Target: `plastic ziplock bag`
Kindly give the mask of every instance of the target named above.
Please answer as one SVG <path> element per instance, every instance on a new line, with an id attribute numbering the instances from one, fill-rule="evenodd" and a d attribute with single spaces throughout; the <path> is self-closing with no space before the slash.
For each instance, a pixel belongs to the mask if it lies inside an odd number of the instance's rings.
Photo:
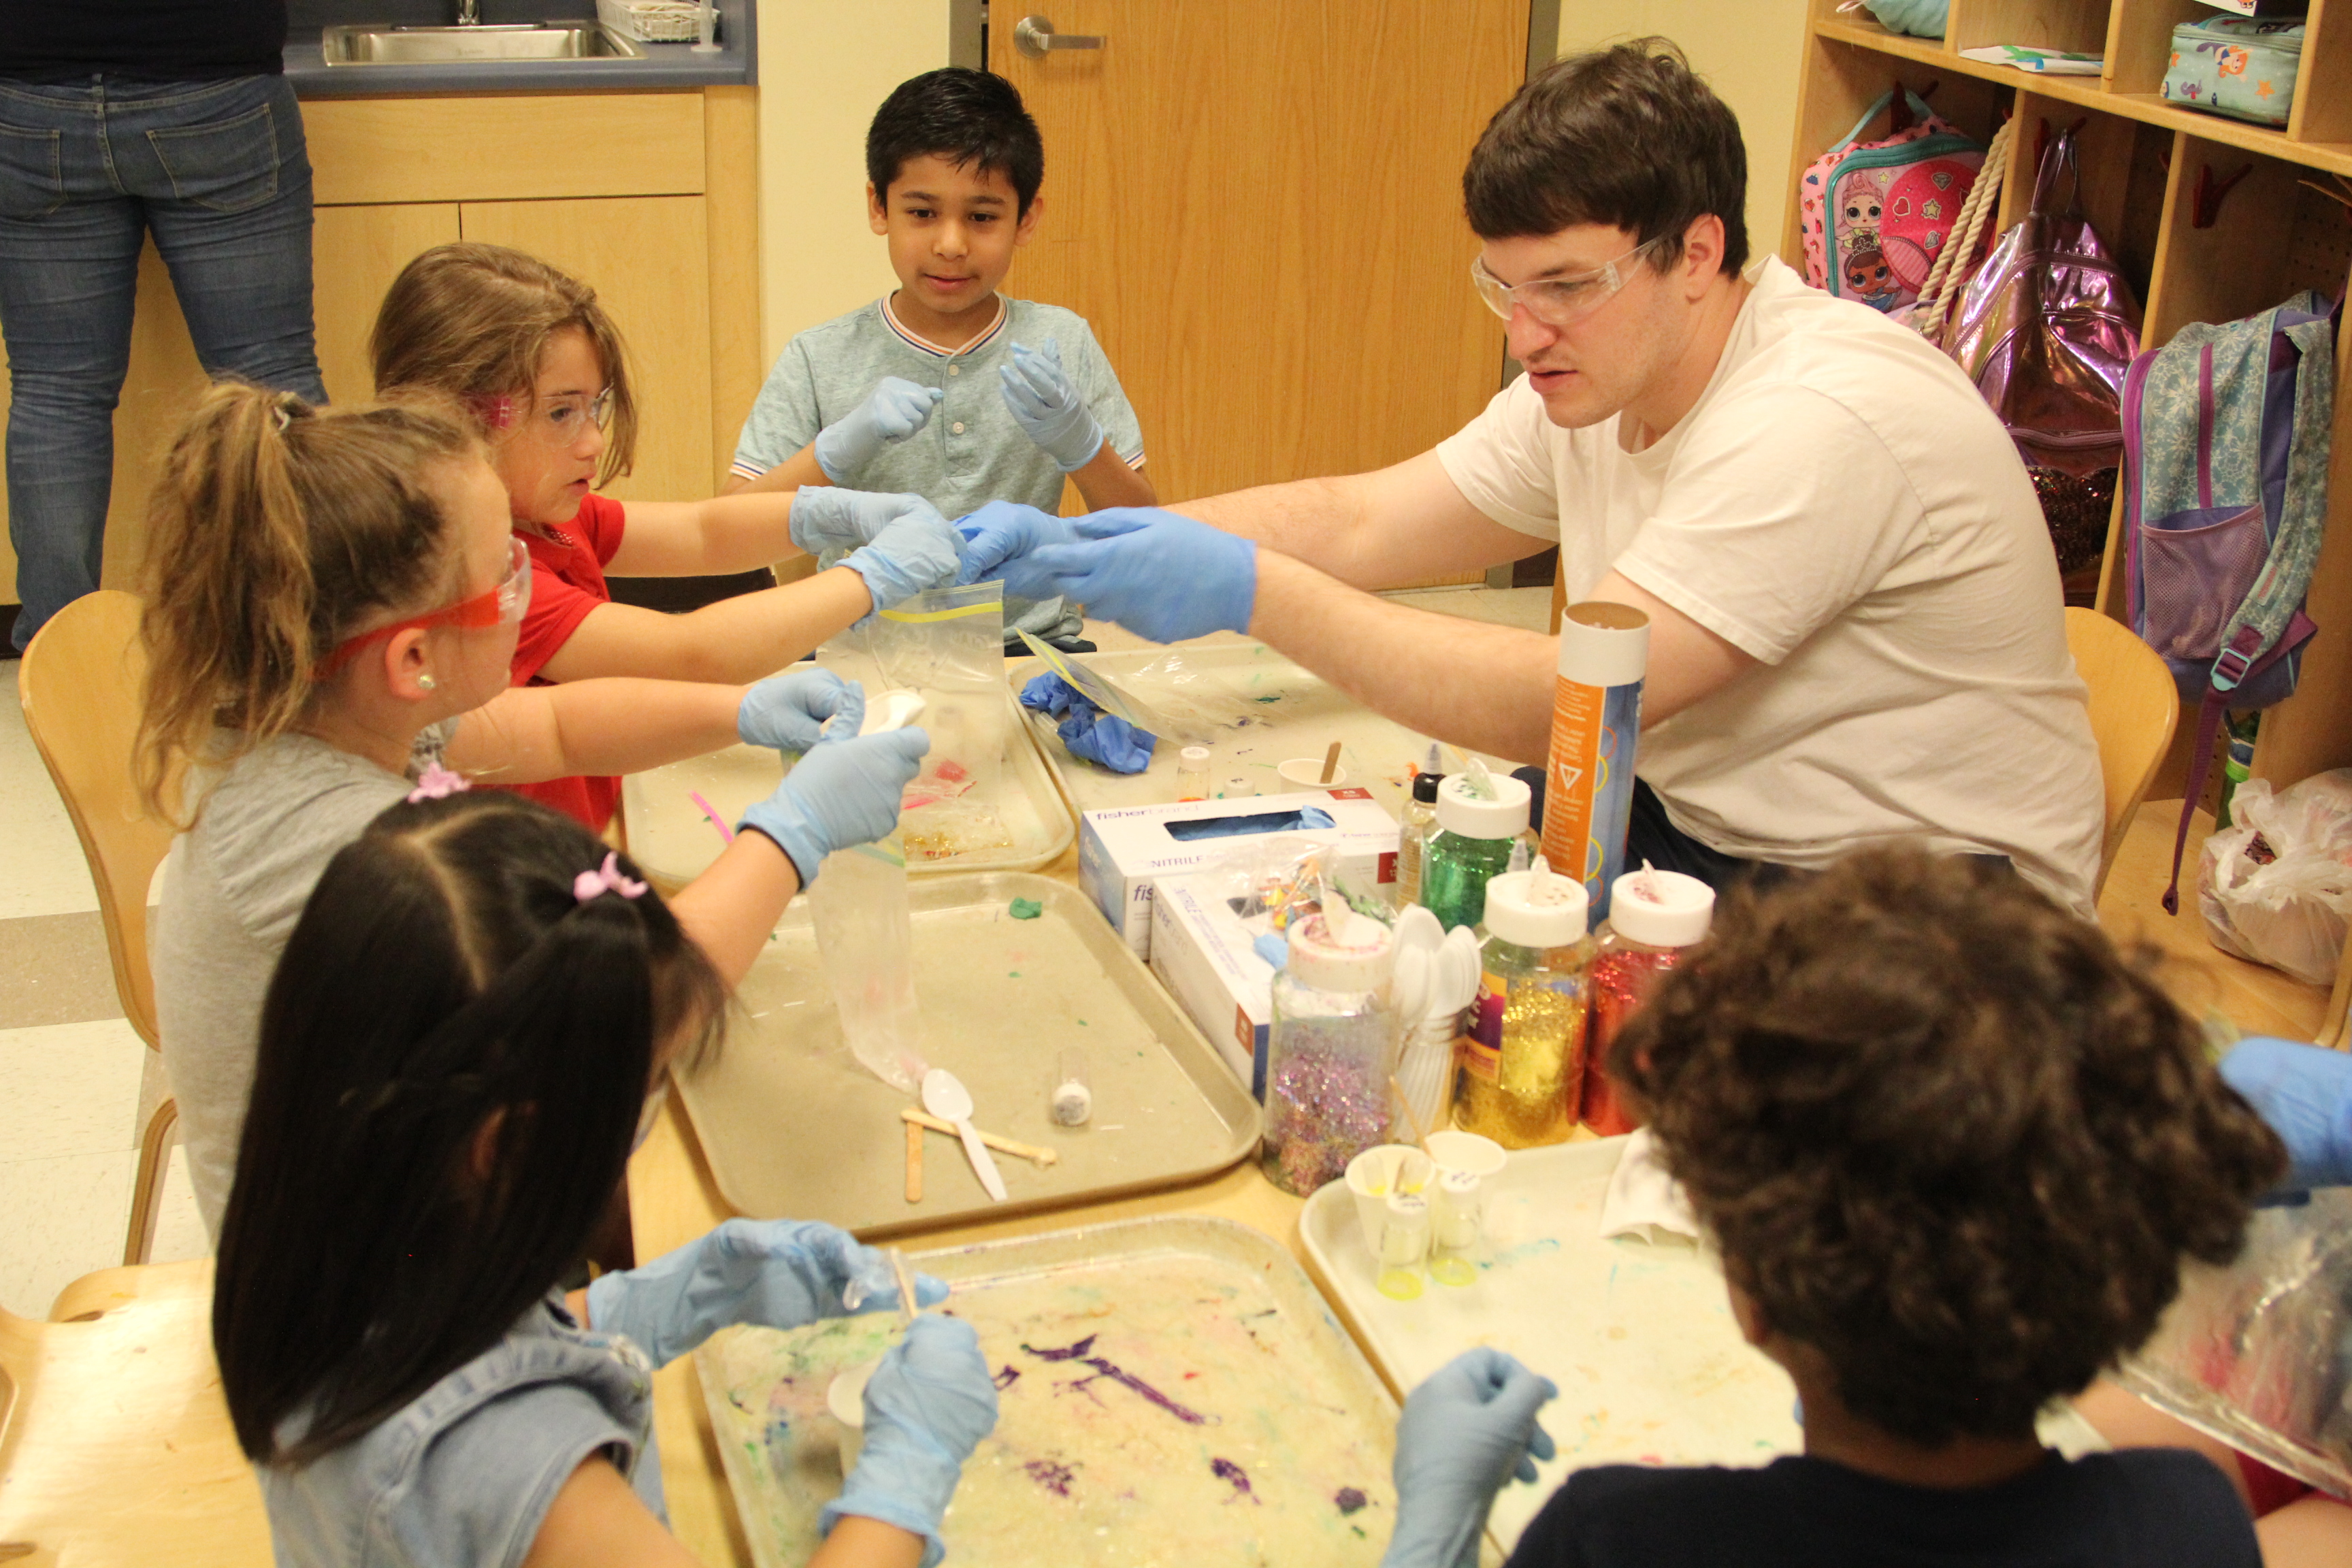
<path id="1" fill-rule="evenodd" d="M 919 1048 L 921 1020 L 914 989 L 909 888 L 905 860 L 887 843 L 842 849 L 828 856 L 811 890 L 819 956 L 845 1037 L 856 1059 L 886 1082 L 908 1094 L 918 1093 L 927 1065 Z"/>
<path id="2" fill-rule="evenodd" d="M 2239 786 L 2232 800 L 2233 826 L 2212 834 L 2205 842 L 2198 887 L 2200 908 L 2213 944 L 2226 952 L 2278 968 L 2312 985 L 2328 985 L 2334 982 L 2352 912 L 2352 769 L 2339 769 L 2312 776 L 2276 793 L 2265 780 L 2251 780 Z"/>
<path id="3" fill-rule="evenodd" d="M 819 663 L 871 691 L 895 687 L 917 688 L 929 704 L 919 721 L 931 739 L 921 773 L 904 793 L 898 836 L 910 860 L 935 860 L 975 851 L 1013 847 L 1013 838 L 999 810 L 1012 700 L 1003 674 L 1002 583 L 936 590 L 911 597 L 829 640 L 819 651 Z"/>
<path id="4" fill-rule="evenodd" d="M 2121 1384 L 2149 1403 L 2259 1460 L 2340 1498 L 2352 1498 L 2352 1413 L 2346 1409 L 2347 1358 L 2352 1343 L 2352 1189 L 2321 1189 L 2304 1205 L 2257 1210 L 2239 1259 L 2226 1269 L 2191 1265 L 2183 1274 L 2183 1289 L 2149 1343 L 2120 1368 Z"/>

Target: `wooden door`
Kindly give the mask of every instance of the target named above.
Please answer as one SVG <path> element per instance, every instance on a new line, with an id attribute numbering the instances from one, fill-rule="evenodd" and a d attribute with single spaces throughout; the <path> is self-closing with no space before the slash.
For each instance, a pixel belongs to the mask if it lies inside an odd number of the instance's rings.
<path id="1" fill-rule="evenodd" d="M 639 428 L 635 470 L 605 492 L 622 499 L 690 500 L 712 494 L 712 394 L 706 209 L 700 195 L 462 204 L 460 221 L 464 238 L 509 246 L 529 252 L 593 285 L 628 344 Z"/>
<path id="2" fill-rule="evenodd" d="M 1138 411 L 1158 493 L 1171 501 L 1279 480 L 1371 469 L 1424 451 L 1474 416 L 1502 383 L 1504 328 L 1474 296 L 1467 273 L 1477 245 L 1461 213 L 1460 174 L 1479 131 L 1525 77 L 1528 0 L 1024 0 L 992 8 L 989 66 L 1015 82 L 1045 132 L 1046 213 L 1007 281 L 1013 295 L 1066 305 L 1088 318 Z M 1013 45 L 1016 23 L 1041 15 L 1060 33 L 1104 37 L 1104 48 L 1025 56 Z"/>

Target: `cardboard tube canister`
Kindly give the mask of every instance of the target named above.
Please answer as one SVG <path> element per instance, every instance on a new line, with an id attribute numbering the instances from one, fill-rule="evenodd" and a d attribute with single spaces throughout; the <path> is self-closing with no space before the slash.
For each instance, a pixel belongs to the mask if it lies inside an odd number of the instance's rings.
<path id="1" fill-rule="evenodd" d="M 1607 916 L 1612 886 L 1623 868 L 1649 636 L 1648 616 L 1629 605 L 1594 600 L 1568 606 L 1561 624 L 1542 836 L 1543 853 L 1553 872 L 1576 878 L 1585 886 L 1594 922 Z"/>

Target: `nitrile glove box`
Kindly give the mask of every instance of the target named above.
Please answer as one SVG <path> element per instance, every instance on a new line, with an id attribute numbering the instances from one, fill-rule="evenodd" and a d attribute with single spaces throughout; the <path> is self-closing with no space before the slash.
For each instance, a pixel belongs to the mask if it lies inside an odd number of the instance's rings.
<path id="1" fill-rule="evenodd" d="M 1264 837 L 1285 834 L 1331 846 L 1339 852 L 1335 869 L 1359 887 L 1395 883 L 1398 824 L 1366 789 L 1352 787 L 1244 799 L 1208 800 L 1084 812 L 1080 818 L 1080 887 L 1141 959 L 1150 957 L 1152 888 L 1160 879 L 1202 869 Z M 1319 810 L 1331 820 L 1328 826 L 1301 825 L 1302 813 Z"/>
<path id="2" fill-rule="evenodd" d="M 1267 927 L 1265 916 L 1249 921 L 1232 908 L 1227 879 L 1215 873 L 1160 878 L 1150 901 L 1151 969 L 1256 1098 L 1263 1102 L 1274 969 L 1252 946 Z"/>

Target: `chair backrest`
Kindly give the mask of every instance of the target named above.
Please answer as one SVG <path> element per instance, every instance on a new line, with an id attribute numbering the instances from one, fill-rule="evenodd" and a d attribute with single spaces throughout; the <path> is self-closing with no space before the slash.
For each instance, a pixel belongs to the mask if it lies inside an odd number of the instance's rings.
<path id="1" fill-rule="evenodd" d="M 147 893 L 154 873 L 169 847 L 173 831 L 142 807 L 133 780 L 132 753 L 141 711 L 146 655 L 138 631 L 142 602 L 130 594 L 105 589 L 73 601 L 45 624 L 24 653 L 18 689 L 28 730 L 68 809 L 95 882 L 119 997 L 132 1028 L 152 1047 L 159 1040 L 146 934 Z"/>
<path id="2" fill-rule="evenodd" d="M 2095 610 L 2073 605 L 2064 610 L 2067 640 L 2080 675 L 2087 686 L 2089 715 L 2100 758 L 2105 796 L 2105 817 L 2095 899 L 2132 818 L 2168 749 L 2179 713 L 2179 690 L 2164 660 L 2126 626 Z"/>

